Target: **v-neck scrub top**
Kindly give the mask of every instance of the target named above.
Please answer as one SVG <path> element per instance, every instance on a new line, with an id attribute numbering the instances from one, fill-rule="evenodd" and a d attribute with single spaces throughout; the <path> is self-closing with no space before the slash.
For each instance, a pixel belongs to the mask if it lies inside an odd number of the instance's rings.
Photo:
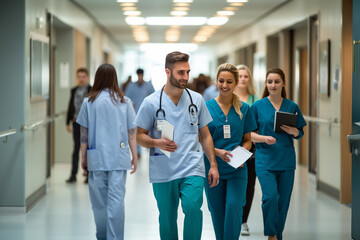
<path id="1" fill-rule="evenodd" d="M 173 180 L 190 176 L 198 176 L 205 177 L 205 172 L 202 154 L 202 149 L 199 140 L 198 132 L 200 128 L 207 126 L 212 119 L 210 114 L 201 95 L 193 91 L 189 90 L 194 104 L 198 107 L 198 119 L 199 125 L 191 125 L 189 111 L 189 107 L 191 103 L 190 98 L 186 91 L 184 90 L 177 105 L 174 103 L 164 91 L 162 95 L 162 104 L 161 108 L 165 111 L 165 120 L 174 126 L 174 136 L 173 140 L 178 146 L 177 150 L 171 153 L 170 158 L 163 154 L 159 148 L 151 148 L 150 153 L 149 174 L 151 183 L 169 182 Z M 150 138 L 161 139 L 161 131 L 158 131 L 156 125 L 156 113 L 160 106 L 160 96 L 161 90 L 158 90 L 144 99 L 136 117 L 135 125 L 149 131 Z M 163 116 L 160 112 L 159 115 Z"/>
<path id="2" fill-rule="evenodd" d="M 276 143 L 272 145 L 269 145 L 265 143 L 256 143 L 256 170 L 294 170 L 296 167 L 294 143 L 293 142 L 293 136 L 285 133 L 278 133 L 274 132 L 274 118 L 276 109 L 273 106 L 269 99 L 266 97 L 257 101 L 251 106 L 251 110 L 258 125 L 258 134 L 267 136 L 271 136 L 276 139 Z M 284 98 L 280 107 L 279 111 L 293 113 L 297 113 L 296 127 L 299 131 L 299 135 L 296 139 L 300 139 L 304 134 L 303 127 L 307 125 L 297 104 L 288 99 Z"/>
<path id="3" fill-rule="evenodd" d="M 206 102 L 206 104 L 212 116 L 213 120 L 208 126 L 211 134 L 213 138 L 214 146 L 216 148 L 225 150 L 230 151 L 238 146 L 242 146 L 243 135 L 252 131 L 256 130 L 257 126 L 254 117 L 253 117 L 248 104 L 243 102 L 240 110 L 244 116 L 241 120 L 240 117 L 236 112 L 232 105 L 227 115 L 227 124 L 226 121 L 226 117 L 222 110 L 215 99 L 211 100 Z M 220 158 L 221 157 L 216 156 L 220 178 L 221 180 L 224 176 L 229 177 L 229 175 L 236 174 L 240 171 L 246 169 L 246 167 L 238 168 L 234 168 Z M 223 125 L 230 125 L 231 138 L 224 139 Z M 205 154 L 204 154 L 206 170 L 208 170 L 210 167 L 208 160 Z"/>
<path id="4" fill-rule="evenodd" d="M 89 150 L 87 150 L 88 168 L 89 171 L 131 170 L 131 163 L 130 150 L 128 140 L 128 130 L 135 128 L 134 122 L 135 114 L 130 98 L 124 97 L 124 101 L 118 104 L 114 104 L 111 99 L 108 89 L 103 89 L 93 103 L 89 102 L 88 97 L 84 98 L 80 112 L 76 122 L 80 125 L 88 129 L 88 144 Z"/>

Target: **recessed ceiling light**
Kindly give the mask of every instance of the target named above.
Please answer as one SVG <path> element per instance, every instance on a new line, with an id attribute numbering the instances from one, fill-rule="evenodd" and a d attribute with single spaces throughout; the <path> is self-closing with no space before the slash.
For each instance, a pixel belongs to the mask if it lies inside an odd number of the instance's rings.
<path id="1" fill-rule="evenodd" d="M 211 17 L 213 18 L 209 18 L 207 22 L 208 25 L 224 25 L 228 20 L 228 18 L 226 17 Z"/>
<path id="2" fill-rule="evenodd" d="M 249 1 L 247 0 L 227 0 L 227 2 L 232 3 L 244 3 Z"/>
<path id="3" fill-rule="evenodd" d="M 137 16 L 141 15 L 141 11 L 126 11 L 125 10 L 124 15 L 133 16 Z"/>
<path id="4" fill-rule="evenodd" d="M 225 7 L 224 10 L 227 11 L 235 11 L 239 9 L 238 7 Z"/>
<path id="5" fill-rule="evenodd" d="M 172 11 L 171 10 L 170 15 L 177 16 L 183 16 L 189 14 L 185 11 Z"/>
<path id="6" fill-rule="evenodd" d="M 239 7 L 240 6 L 244 6 L 244 3 L 230 3 L 230 6 L 234 6 Z"/>
<path id="7" fill-rule="evenodd" d="M 194 41 L 199 42 L 203 42 L 207 41 L 207 37 L 203 36 L 195 36 L 194 39 Z"/>
<path id="8" fill-rule="evenodd" d="M 186 7 L 190 6 L 190 3 L 174 3 L 174 7 Z"/>
<path id="9" fill-rule="evenodd" d="M 125 7 L 130 7 L 135 6 L 135 3 L 121 3 L 120 6 Z"/>
<path id="10" fill-rule="evenodd" d="M 191 9 L 188 7 L 174 7 L 173 10 L 176 11 L 188 11 Z"/>
<path id="11" fill-rule="evenodd" d="M 173 0 L 174 3 L 191 3 L 194 1 L 192 0 Z"/>
<path id="12" fill-rule="evenodd" d="M 117 2 L 122 3 L 136 3 L 139 1 L 137 0 L 117 0 Z"/>
<path id="13" fill-rule="evenodd" d="M 144 25 L 145 23 L 145 19 L 142 17 L 126 17 L 125 20 L 128 25 Z"/>
<path id="14" fill-rule="evenodd" d="M 217 13 L 215 14 L 222 16 L 230 16 L 236 14 L 232 11 L 217 11 Z"/>
<path id="15" fill-rule="evenodd" d="M 203 25 L 207 22 L 207 18 L 205 17 L 147 17 L 145 20 L 147 25 Z"/>
<path id="16" fill-rule="evenodd" d="M 123 7 L 122 10 L 125 11 L 135 11 L 138 9 L 135 7 Z"/>

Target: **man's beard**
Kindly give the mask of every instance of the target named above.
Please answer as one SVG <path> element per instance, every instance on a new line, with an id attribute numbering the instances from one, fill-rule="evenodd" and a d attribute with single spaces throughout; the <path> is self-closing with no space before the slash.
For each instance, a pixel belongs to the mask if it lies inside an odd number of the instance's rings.
<path id="1" fill-rule="evenodd" d="M 170 73 L 170 84 L 175 87 L 178 88 L 183 89 L 187 86 L 181 86 L 179 82 L 179 79 L 175 78 L 172 73 L 171 71 Z"/>

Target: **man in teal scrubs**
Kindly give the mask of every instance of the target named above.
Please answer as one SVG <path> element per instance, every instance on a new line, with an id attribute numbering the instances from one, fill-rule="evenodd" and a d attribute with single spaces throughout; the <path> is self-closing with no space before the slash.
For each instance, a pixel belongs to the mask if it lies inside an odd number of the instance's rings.
<path id="1" fill-rule="evenodd" d="M 153 190 L 159 211 L 160 239 L 173 240 L 178 239 L 177 220 L 178 206 L 180 198 L 183 211 L 185 215 L 184 224 L 183 239 L 201 239 L 202 223 L 202 213 L 201 208 L 203 200 L 203 189 L 205 173 L 202 149 L 207 156 L 211 166 L 208 172 L 208 180 L 211 187 L 218 185 L 219 175 L 215 158 L 213 142 L 207 125 L 212 119 L 206 107 L 205 102 L 200 94 L 185 88 L 189 78 L 190 67 L 188 61 L 189 55 L 179 52 L 171 52 L 166 57 L 165 70 L 167 77 L 167 81 L 164 87 L 147 97 L 143 102 L 138 112 L 135 122 L 137 129 L 137 140 L 139 144 L 150 149 L 150 160 L 149 169 L 150 181 L 153 185 Z M 174 126 L 173 141 L 161 137 L 162 124 L 158 120 L 165 120 Z M 160 149 L 170 152 L 170 158 L 164 154 Z M 202 150 L 199 141 L 199 133 L 201 138 Z"/>

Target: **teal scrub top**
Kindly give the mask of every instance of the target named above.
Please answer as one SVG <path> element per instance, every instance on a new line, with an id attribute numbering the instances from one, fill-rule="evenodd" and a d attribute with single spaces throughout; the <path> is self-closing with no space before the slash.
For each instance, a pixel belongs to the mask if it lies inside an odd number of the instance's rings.
<path id="1" fill-rule="evenodd" d="M 247 103 L 242 102 L 242 106 L 240 109 L 243 115 L 242 120 L 236 112 L 233 106 L 230 109 L 227 116 L 227 124 L 226 121 L 226 117 L 222 110 L 215 99 L 205 102 L 208 108 L 213 119 L 213 121 L 209 123 L 208 127 L 211 134 L 212 135 L 215 148 L 222 149 L 230 151 L 238 146 L 243 144 L 242 140 L 244 134 L 248 133 L 257 129 L 256 123 L 249 106 Z M 240 173 L 241 170 L 245 170 L 247 168 L 245 166 L 241 168 L 234 168 L 220 158 L 221 157 L 216 156 L 220 178 L 227 177 L 234 175 L 235 176 Z M 224 139 L 223 125 L 227 125 L 226 124 L 230 125 L 230 132 L 231 138 Z M 209 162 L 205 154 L 204 153 L 205 163 L 205 167 L 207 171 L 210 167 Z"/>
<path id="2" fill-rule="evenodd" d="M 191 125 L 189 107 L 191 103 L 190 98 L 186 91 L 184 90 L 177 105 L 174 104 L 167 94 L 163 91 L 162 98 L 162 103 L 161 107 L 165 112 L 165 120 L 174 126 L 174 135 L 173 140 L 178 146 L 177 150 L 171 153 L 170 158 L 163 154 L 159 148 L 150 148 L 150 152 L 149 175 L 151 183 L 169 182 L 173 180 L 190 176 L 198 176 L 205 177 L 205 170 L 202 155 L 202 149 L 199 140 L 198 130 L 206 126 L 213 120 L 207 108 L 204 100 L 200 94 L 190 90 L 188 90 L 191 95 L 193 103 L 197 106 L 198 112 L 198 119 L 199 125 Z M 156 113 L 160 106 L 160 96 L 161 90 L 159 90 L 145 98 L 136 116 L 135 125 L 149 131 L 150 138 L 161 139 L 161 131 L 158 131 L 156 126 Z M 160 112 L 159 117 L 163 115 Z"/>
<path id="3" fill-rule="evenodd" d="M 131 170 L 131 161 L 130 150 L 128 140 L 128 130 L 135 128 L 134 121 L 136 116 L 130 98 L 124 97 L 124 101 L 118 104 L 114 104 L 110 96 L 108 89 L 102 90 L 94 102 L 89 102 L 88 97 L 84 98 L 78 117 L 76 122 L 83 127 L 88 128 L 88 136 L 87 165 L 89 171 Z"/>
<path id="4" fill-rule="evenodd" d="M 285 133 L 278 133 L 274 132 L 274 123 L 275 109 L 269 99 L 266 97 L 257 101 L 250 107 L 258 126 L 258 134 L 267 136 L 271 136 L 276 139 L 276 143 L 272 145 L 269 145 L 265 143 L 256 143 L 256 160 L 255 162 L 256 170 L 294 170 L 296 167 L 294 143 L 293 142 L 293 136 Z M 300 139 L 304 135 L 303 128 L 307 124 L 297 104 L 288 99 L 284 98 L 279 111 L 293 113 L 297 113 L 297 118 L 296 127 L 299 131 L 299 135 L 296 139 Z"/>
<path id="5" fill-rule="evenodd" d="M 245 102 L 251 106 L 255 101 L 259 100 L 259 98 L 256 94 L 250 95 L 249 93 L 247 100 L 247 102 Z"/>

